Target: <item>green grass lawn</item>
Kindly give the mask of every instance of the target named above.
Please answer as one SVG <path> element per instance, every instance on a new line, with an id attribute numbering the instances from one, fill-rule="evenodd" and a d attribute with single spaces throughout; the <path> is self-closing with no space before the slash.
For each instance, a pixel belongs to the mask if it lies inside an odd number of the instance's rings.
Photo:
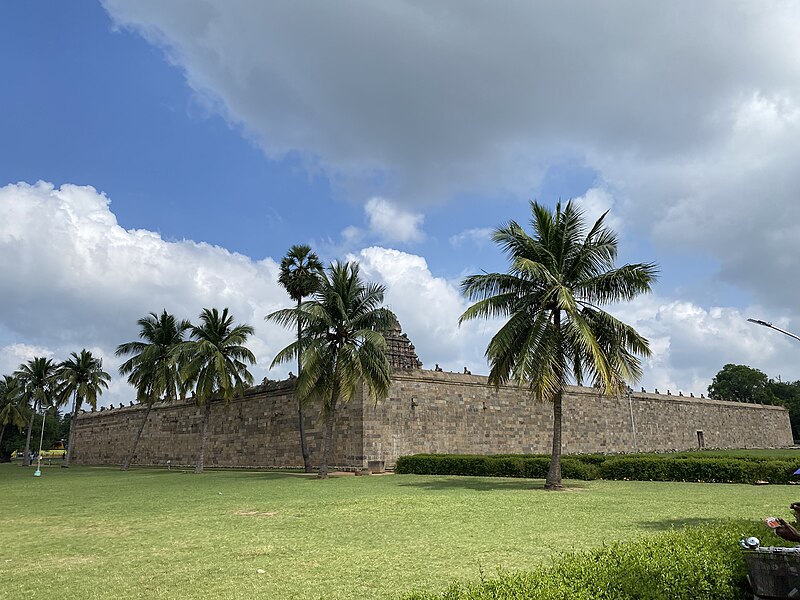
<path id="1" fill-rule="evenodd" d="M 561 551 L 588 547 L 685 525 L 730 518 L 756 519 L 773 515 L 789 517 L 788 503 L 800 499 L 800 488 L 791 487 L 638 482 L 568 482 L 568 492 L 543 492 L 541 481 L 514 479 L 394 475 L 362 477 L 336 477 L 324 482 L 296 473 L 211 471 L 199 476 L 178 471 L 135 470 L 125 474 L 111 468 L 44 468 L 42 478 L 34 478 L 31 470 L 3 463 L 0 467 L 0 597 L 11 599 L 170 598 L 396 598 L 413 589 L 441 590 L 453 579 L 478 579 L 481 570 L 491 575 L 498 569 L 523 569 L 547 562 Z"/>

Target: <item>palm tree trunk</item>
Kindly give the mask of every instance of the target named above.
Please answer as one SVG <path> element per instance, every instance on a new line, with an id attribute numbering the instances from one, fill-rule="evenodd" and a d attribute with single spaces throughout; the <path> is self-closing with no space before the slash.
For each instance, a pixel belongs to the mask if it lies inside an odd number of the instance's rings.
<path id="1" fill-rule="evenodd" d="M 30 466 L 31 463 L 30 458 L 30 444 L 32 432 L 33 423 L 35 414 L 35 404 L 34 409 L 31 414 L 28 424 L 27 428 L 25 449 L 24 450 L 23 461 L 22 466 Z"/>
<path id="2" fill-rule="evenodd" d="M 150 402 L 147 407 L 145 414 L 131 448 L 120 470 L 126 471 L 128 470 L 132 461 L 141 436 L 154 402 Z"/>
<path id="3" fill-rule="evenodd" d="M 545 485 L 545 489 L 550 490 L 558 490 L 563 489 L 562 483 L 561 472 L 562 422 L 562 399 L 563 391 L 559 389 L 553 401 L 553 443 L 552 448 L 551 461 Z"/>
<path id="4" fill-rule="evenodd" d="M 208 435 L 208 426 L 211 408 L 211 399 L 207 399 L 205 405 L 201 427 L 201 433 L 200 448 L 196 467 L 194 472 L 197 474 L 203 473 L 205 453 Z"/>
<path id="5" fill-rule="evenodd" d="M 68 468 L 73 454 L 75 431 L 75 425 L 79 403 L 76 395 L 73 405 L 73 408 L 70 419 L 70 429 L 67 452 L 61 467 L 64 468 Z"/>
<path id="6" fill-rule="evenodd" d="M 561 472 L 562 432 L 562 413 L 563 383 L 564 379 L 562 376 L 559 387 L 553 399 L 553 428 L 551 461 L 545 484 L 545 490 L 558 490 L 563 489 L 562 483 Z M 560 310 L 557 309 L 553 311 L 553 323 L 557 338 L 556 349 L 559 355 L 559 359 L 563 360 L 564 355 L 561 334 Z"/>
<path id="7" fill-rule="evenodd" d="M 4 436 L 5 431 L 7 426 L 5 424 L 0 431 L 0 448 L 2 448 L 2 440 Z M 0 456 L 2 456 L 1 451 L 0 452 Z"/>
<path id="8" fill-rule="evenodd" d="M 302 399 L 297 396 L 298 407 L 299 429 L 300 435 L 302 458 L 303 456 L 304 471 L 308 473 L 312 472 L 312 468 L 308 446 L 305 434 L 303 405 L 302 404 Z M 300 320 L 301 299 L 298 299 L 297 310 L 298 308 L 298 355 L 297 359 L 298 375 L 298 381 L 300 376 L 302 368 L 302 349 L 300 345 L 300 341 L 302 337 L 302 324 Z"/>
<path id="9" fill-rule="evenodd" d="M 328 478 L 328 465 L 332 444 L 333 425 L 335 416 L 336 402 L 338 398 L 338 387 L 335 386 L 328 409 L 326 412 L 324 436 L 323 441 L 323 452 L 318 474 L 318 479 L 324 479 Z"/>

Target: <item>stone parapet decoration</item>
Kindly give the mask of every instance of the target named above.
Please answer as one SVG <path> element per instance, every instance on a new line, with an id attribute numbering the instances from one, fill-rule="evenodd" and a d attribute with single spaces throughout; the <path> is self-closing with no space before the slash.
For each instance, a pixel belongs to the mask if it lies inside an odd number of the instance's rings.
<path id="1" fill-rule="evenodd" d="M 367 467 L 371 461 L 382 461 L 391 469 L 399 456 L 423 452 L 485 454 L 551 452 L 552 405 L 534 401 L 527 389 L 511 386 L 496 388 L 483 376 L 413 369 L 395 370 L 388 400 L 375 404 L 362 392 L 343 406 L 337 420 L 331 466 L 353 470 Z M 594 388 L 568 387 L 564 396 L 563 445 L 564 453 L 662 451 L 704 448 L 753 448 L 789 446 L 793 443 L 787 410 L 781 407 L 637 392 L 608 398 Z M 211 415 L 206 466 L 235 468 L 302 467 L 297 426 L 297 405 L 294 395 L 295 380 L 263 383 L 228 405 L 215 401 Z M 145 429 L 133 463 L 143 465 L 193 465 L 198 451 L 201 411 L 190 399 L 181 403 L 155 405 Z M 144 414 L 144 405 L 80 414 L 76 422 L 75 462 L 85 464 L 121 464 Z M 322 428 L 318 405 L 307 407 L 307 431 L 313 464 L 321 454 Z"/>

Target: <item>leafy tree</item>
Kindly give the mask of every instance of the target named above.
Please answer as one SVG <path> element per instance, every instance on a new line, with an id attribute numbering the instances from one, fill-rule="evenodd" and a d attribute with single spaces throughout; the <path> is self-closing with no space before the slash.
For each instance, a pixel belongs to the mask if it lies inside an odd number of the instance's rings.
<path id="1" fill-rule="evenodd" d="M 73 352 L 69 358 L 61 363 L 58 368 L 58 382 L 56 394 L 57 402 L 59 406 L 67 405 L 71 397 L 73 401 L 70 422 L 70 433 L 67 451 L 62 467 L 69 467 L 74 448 L 75 422 L 79 409 L 84 401 L 92 407 L 96 407 L 98 397 L 107 388 L 111 377 L 102 367 L 102 360 L 94 357 L 90 351 L 84 349 L 78 354 Z"/>
<path id="2" fill-rule="evenodd" d="M 795 440 L 800 440 L 800 381 L 785 382 L 769 380 L 769 390 L 776 398 L 778 403 L 782 405 L 788 409 L 793 438 Z"/>
<path id="3" fill-rule="evenodd" d="M 388 361 L 386 341 L 381 333 L 397 323 L 394 314 L 381 306 L 385 291 L 382 285 L 362 282 L 357 263 L 334 263 L 320 277 L 319 286 L 310 300 L 303 303 L 299 309 L 286 309 L 274 312 L 267 317 L 285 326 L 296 324 L 299 319 L 305 324 L 302 338 L 282 350 L 273 361 L 273 365 L 288 362 L 298 353 L 299 347 L 304 349 L 304 367 L 299 377 L 296 390 L 301 399 L 313 398 L 322 400 L 325 422 L 322 459 L 317 477 L 328 478 L 328 464 L 332 445 L 333 425 L 339 400 L 346 402 L 353 396 L 360 385 L 364 384 L 376 402 L 389 394 L 391 368 Z"/>
<path id="4" fill-rule="evenodd" d="M 22 403 L 23 395 L 23 391 L 18 379 L 14 376 L 4 375 L 0 381 L 0 449 L 2 446 L 2 440 L 8 426 L 14 427 L 20 430 L 24 429 L 27 421 Z"/>
<path id="5" fill-rule="evenodd" d="M 128 382 L 136 388 L 138 402 L 144 403 L 147 407 L 131 447 L 121 469 L 128 471 L 153 405 L 160 400 L 175 401 L 182 393 L 179 358 L 185 332 L 191 328 L 191 323 L 186 320 L 179 321 L 165 310 L 159 315 L 152 313 L 138 320 L 140 341 L 129 342 L 117 346 L 116 356 L 132 356 L 118 368 L 121 375 L 128 375 Z"/>
<path id="6" fill-rule="evenodd" d="M 490 342 L 485 353 L 490 365 L 489 381 L 497 386 L 510 382 L 528 386 L 534 399 L 553 402 L 553 436 L 552 457 L 545 488 L 561 489 L 561 455 L 562 393 L 570 378 L 579 385 L 588 380 L 608 394 L 618 393 L 641 376 L 640 356 L 650 356 L 648 340 L 601 308 L 605 304 L 632 299 L 649 291 L 657 273 L 656 265 L 641 263 L 615 267 L 617 235 L 604 225 L 605 213 L 589 229 L 579 208 L 571 200 L 564 208 L 559 201 L 553 212 L 535 202 L 531 203 L 531 235 L 513 220 L 496 229 L 492 238 L 504 251 L 510 262 L 508 272 L 473 275 L 462 280 L 462 293 L 475 303 L 460 316 L 459 323 L 476 318 L 508 318 Z"/>
<path id="7" fill-rule="evenodd" d="M 297 311 L 300 316 L 302 300 L 315 292 L 319 285 L 319 279 L 324 269 L 318 257 L 308 245 L 293 245 L 281 261 L 279 281 L 289 295 L 297 304 Z M 311 472 L 312 468 L 305 432 L 303 399 L 298 396 L 298 414 L 301 449 L 305 472 Z M 302 372 L 302 347 L 298 342 L 297 351 L 297 367 L 298 377 Z M 297 318 L 297 340 L 302 340 L 303 323 L 302 318 Z"/>
<path id="8" fill-rule="evenodd" d="M 205 407 L 202 418 L 200 448 L 195 473 L 202 473 L 208 434 L 208 425 L 212 400 L 217 397 L 221 398 L 227 405 L 235 395 L 243 395 L 247 385 L 252 385 L 253 377 L 247 368 L 247 364 L 255 364 L 255 358 L 251 351 L 244 346 L 247 340 L 254 332 L 254 327 L 245 324 L 233 326 L 233 318 L 226 307 L 221 314 L 215 309 L 204 309 L 200 315 L 201 325 L 191 327 L 192 340 L 184 345 L 185 364 L 181 371 L 181 376 L 187 384 L 195 386 L 196 405 Z"/>
<path id="9" fill-rule="evenodd" d="M 43 442 L 42 449 L 49 449 L 53 447 L 54 443 L 64 439 L 62 432 L 62 416 L 56 407 L 48 407 L 46 413 L 44 435 L 40 436 L 42 423 L 41 414 L 39 418 L 34 418 L 30 438 L 38 443 L 41 436 Z M 13 427 L 7 428 L 5 435 L 0 443 L 0 456 L 5 460 L 13 450 L 23 450 L 27 434 L 25 425 L 21 431 Z M 30 408 L 23 405 L 21 409 L 26 410 L 25 419 L 27 425 Z"/>
<path id="10" fill-rule="evenodd" d="M 745 365 L 726 364 L 714 377 L 711 384 L 708 388 L 709 397 L 713 399 L 755 403 L 770 404 L 775 402 L 776 398 L 770 386 L 769 378 L 761 371 Z"/>
<path id="11" fill-rule="evenodd" d="M 52 405 L 54 390 L 59 369 L 51 358 L 35 357 L 26 363 L 21 364 L 16 373 L 17 378 L 23 389 L 24 402 L 31 407 L 27 429 L 23 461 L 23 466 L 30 466 L 30 444 L 34 417 L 40 408 L 47 409 Z"/>

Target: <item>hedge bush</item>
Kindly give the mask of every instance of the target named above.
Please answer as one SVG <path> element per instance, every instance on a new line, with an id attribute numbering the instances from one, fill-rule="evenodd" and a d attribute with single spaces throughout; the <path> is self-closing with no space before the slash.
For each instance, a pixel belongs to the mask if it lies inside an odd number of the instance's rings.
<path id="1" fill-rule="evenodd" d="M 607 455 L 570 455 L 562 457 L 562 476 L 567 479 L 607 479 L 653 481 L 682 481 L 720 483 L 743 483 L 752 484 L 760 480 L 781 484 L 789 482 L 798 465 L 790 461 L 782 460 L 754 460 L 743 458 L 685 455 Z M 420 454 L 398 458 L 395 469 L 397 473 L 499 477 L 546 478 L 551 458 L 540 455 L 490 455 L 484 456 L 470 455 Z"/>
<path id="2" fill-rule="evenodd" d="M 405 596 L 405 600 L 505 600 L 531 598 L 546 600 L 629 600 L 637 599 L 664 600 L 705 600 L 753 598 L 746 593 L 746 569 L 738 541 L 746 531 L 749 536 L 758 525 L 745 522 L 731 522 L 726 524 L 685 528 L 642 538 L 626 543 L 615 543 L 595 550 L 565 555 L 553 566 L 540 568 L 530 572 L 504 573 L 472 583 L 454 583 L 443 593 L 415 592 Z"/>

